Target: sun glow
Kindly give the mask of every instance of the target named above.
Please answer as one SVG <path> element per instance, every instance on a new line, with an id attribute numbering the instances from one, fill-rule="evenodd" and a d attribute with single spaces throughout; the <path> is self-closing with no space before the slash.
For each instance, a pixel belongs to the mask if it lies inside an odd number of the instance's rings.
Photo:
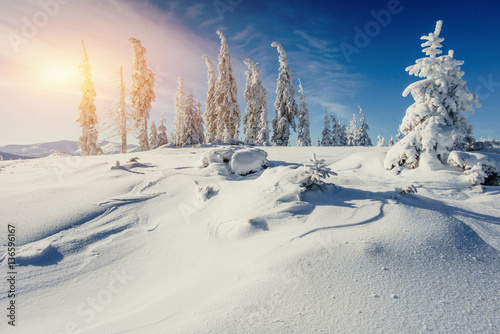
<path id="1" fill-rule="evenodd" d="M 45 68 L 42 72 L 42 76 L 45 82 L 53 84 L 67 84 L 73 82 L 78 79 L 78 70 L 69 66 L 59 65 L 52 65 Z"/>

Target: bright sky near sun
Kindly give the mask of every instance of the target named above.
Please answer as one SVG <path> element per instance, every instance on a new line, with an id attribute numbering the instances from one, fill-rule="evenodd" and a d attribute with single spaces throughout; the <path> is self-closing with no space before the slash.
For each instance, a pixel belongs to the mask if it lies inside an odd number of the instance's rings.
<path id="1" fill-rule="evenodd" d="M 96 89 L 98 114 L 102 115 L 114 102 L 117 71 L 123 66 L 129 88 L 132 50 L 128 42 L 129 37 L 140 39 L 147 50 L 148 65 L 156 74 L 156 99 L 150 119 L 157 122 L 164 111 L 171 132 L 174 113 L 173 99 L 179 75 L 184 77 L 186 87 L 204 104 L 206 96 L 206 67 L 201 55 L 208 55 L 216 65 L 220 43 L 215 30 L 222 29 L 227 38 L 239 89 L 240 109 L 244 115 L 245 58 L 251 58 L 262 70 L 264 84 L 268 91 L 269 121 L 274 118 L 274 95 L 278 66 L 278 54 L 271 44 L 274 40 L 280 42 L 286 50 L 297 90 L 299 77 L 303 84 L 310 113 L 312 143 L 320 137 L 323 126 L 324 108 L 349 124 L 354 112 L 359 119 L 358 106 L 363 107 L 373 142 L 380 132 L 387 140 L 395 134 L 407 108 L 415 101 L 410 97 L 402 98 L 402 91 L 418 78 L 409 75 L 404 69 L 423 56 L 420 37 L 433 31 L 437 20 L 443 20 L 443 51 L 455 50 L 455 58 L 464 60 L 465 79 L 470 90 L 478 94 L 483 106 L 470 116 L 476 138 L 492 136 L 500 139 L 500 47 L 495 36 L 500 30 L 500 22 L 496 17 L 500 7 L 498 1 L 432 1 L 428 0 L 322 1 L 289 0 L 285 1 L 244 0 L 187 1 L 98 0 L 21 0 L 0 1 L 0 145 L 33 143 L 61 140 L 78 140 L 81 130 L 76 122 L 80 97 L 78 67 L 81 62 L 81 41 L 85 41 Z"/>

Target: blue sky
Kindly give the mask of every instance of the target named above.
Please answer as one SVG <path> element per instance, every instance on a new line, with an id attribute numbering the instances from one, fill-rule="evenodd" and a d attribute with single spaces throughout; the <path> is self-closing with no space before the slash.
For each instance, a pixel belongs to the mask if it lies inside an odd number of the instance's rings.
<path id="1" fill-rule="evenodd" d="M 206 92 L 206 70 L 202 55 L 206 54 L 216 63 L 220 44 L 215 30 L 221 29 L 227 38 L 239 87 L 240 107 L 244 115 L 245 58 L 250 58 L 262 68 L 264 84 L 268 91 L 269 120 L 273 120 L 274 92 L 279 64 L 276 49 L 270 46 L 273 41 L 279 41 L 286 50 L 297 90 L 299 77 L 303 84 L 310 112 L 311 134 L 314 144 L 321 133 L 325 106 L 329 112 L 349 122 L 359 105 L 363 108 L 373 142 L 380 131 L 387 140 L 395 134 L 407 108 L 415 101 L 410 97 L 402 98 L 403 89 L 419 78 L 408 75 L 405 68 L 423 56 L 420 37 L 433 31 L 437 20 L 443 20 L 443 51 L 455 50 L 455 58 L 464 60 L 465 79 L 470 90 L 478 94 L 483 106 L 470 116 L 476 138 L 492 136 L 500 139 L 500 48 L 496 34 L 500 31 L 500 22 L 496 17 L 500 7 L 496 1 L 429 1 L 425 0 L 375 1 L 271 1 L 253 0 L 187 1 L 68 0 L 43 0 L 51 6 L 43 8 L 38 1 L 26 0 L 0 4 L 0 89 L 3 107 L 0 111 L 0 144 L 31 143 L 63 139 L 78 140 L 80 130 L 76 121 L 79 98 L 77 66 L 80 62 L 80 40 L 84 39 L 91 63 L 98 96 L 96 103 L 101 114 L 112 104 L 114 96 L 112 80 L 119 66 L 130 72 L 131 49 L 127 41 L 130 37 L 141 39 L 148 52 L 148 64 L 157 75 L 157 100 L 153 106 L 151 119 L 157 122 L 164 111 L 171 131 L 174 112 L 173 96 L 178 75 L 184 77 L 186 86 L 192 89 L 196 98 L 204 103 Z M 27 21 L 38 24 L 36 33 L 13 46 L 12 36 L 23 36 L 23 25 Z M 364 40 L 359 37 L 359 30 L 367 36 Z M 345 52 L 350 48 L 356 48 L 356 52 Z M 45 9 L 47 20 L 41 14 Z"/>

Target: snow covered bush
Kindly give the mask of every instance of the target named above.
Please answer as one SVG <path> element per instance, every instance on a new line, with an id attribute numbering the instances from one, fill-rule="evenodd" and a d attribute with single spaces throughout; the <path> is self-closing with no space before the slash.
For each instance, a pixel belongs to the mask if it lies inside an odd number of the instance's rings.
<path id="1" fill-rule="evenodd" d="M 462 168 L 464 171 L 464 175 L 467 175 L 469 181 L 473 185 L 498 185 L 498 173 L 500 170 L 500 157 L 495 159 L 491 156 L 479 153 L 464 152 L 458 151 L 454 151 L 449 154 L 448 162 L 453 166 Z"/>
<path id="2" fill-rule="evenodd" d="M 267 153 L 263 150 L 256 148 L 240 149 L 242 148 L 217 148 L 203 153 L 201 160 L 203 167 L 205 168 L 211 165 L 216 165 L 225 164 L 226 167 L 230 172 L 241 175 L 246 175 L 257 172 L 269 166 L 269 162 L 267 159 Z"/>
<path id="3" fill-rule="evenodd" d="M 406 69 L 410 74 L 425 78 L 408 86 L 402 95 L 406 97 L 410 92 L 416 103 L 408 108 L 399 129 L 405 136 L 389 150 L 384 163 L 386 170 L 405 165 L 414 168 L 420 167 L 430 171 L 436 169 L 446 162 L 451 151 L 466 148 L 473 143 L 472 127 L 464 112 L 474 112 L 474 105 L 481 107 L 477 95 L 469 91 L 462 77 L 465 73 L 459 69 L 464 62 L 454 59 L 454 54 L 452 50 L 446 55 L 437 57 L 441 52 L 441 43 L 445 39 L 439 37 L 443 21 L 438 21 L 434 32 L 420 38 L 427 41 L 422 44 L 423 50 L 428 57 L 418 59 L 415 65 L 410 66 Z"/>
<path id="4" fill-rule="evenodd" d="M 198 195 L 199 197 L 203 202 L 211 198 L 212 197 L 217 193 L 212 186 L 207 186 L 204 188 L 199 188 L 198 191 Z"/>
<path id="5" fill-rule="evenodd" d="M 231 171 L 237 174 L 242 175 L 246 175 L 257 172 L 269 166 L 269 162 L 267 159 L 267 152 L 263 150 L 255 148 L 246 149 L 238 150 L 232 155 L 230 162 L 230 167 Z"/>
<path id="6" fill-rule="evenodd" d="M 405 186 L 399 187 L 399 194 L 402 195 L 406 195 L 410 194 L 417 193 L 417 190 L 415 186 L 413 185 L 409 185 Z"/>
<path id="7" fill-rule="evenodd" d="M 330 176 L 336 176 L 337 174 L 328 167 L 326 167 L 324 159 L 317 159 L 314 153 L 311 160 L 310 158 L 308 163 L 304 164 L 305 170 L 303 173 L 306 177 L 304 181 L 302 182 L 300 190 L 302 193 L 308 190 L 313 190 L 317 189 L 322 190 L 326 190 L 329 184 L 323 181 L 325 179 Z"/>

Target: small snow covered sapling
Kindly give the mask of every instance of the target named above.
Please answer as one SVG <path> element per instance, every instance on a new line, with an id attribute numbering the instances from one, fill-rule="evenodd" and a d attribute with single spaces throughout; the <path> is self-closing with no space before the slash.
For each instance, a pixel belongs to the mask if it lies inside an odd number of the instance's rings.
<path id="1" fill-rule="evenodd" d="M 208 200 L 210 198 L 216 194 L 216 192 L 212 186 L 207 186 L 204 188 L 199 188 L 198 190 L 198 194 L 201 200 L 204 201 Z"/>
<path id="2" fill-rule="evenodd" d="M 301 184 L 300 192 L 302 193 L 308 190 L 313 190 L 318 189 L 323 191 L 326 190 L 329 184 L 322 180 L 330 176 L 336 176 L 337 174 L 328 167 L 326 167 L 324 159 L 317 159 L 314 153 L 311 160 L 310 158 L 308 163 L 304 164 L 305 170 L 303 173 L 306 175 L 306 178 Z"/>
<path id="3" fill-rule="evenodd" d="M 405 195 L 417 193 L 417 188 L 413 185 L 409 185 L 405 186 L 399 187 L 399 194 L 401 195 Z"/>

